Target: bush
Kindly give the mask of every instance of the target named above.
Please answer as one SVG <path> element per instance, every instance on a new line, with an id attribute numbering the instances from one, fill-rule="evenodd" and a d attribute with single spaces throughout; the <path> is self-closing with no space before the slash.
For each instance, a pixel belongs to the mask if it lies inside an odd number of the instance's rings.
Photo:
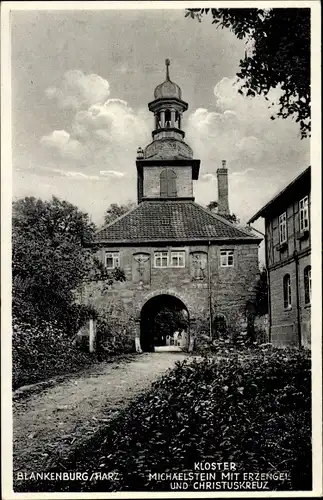
<path id="1" fill-rule="evenodd" d="M 244 356 L 232 353 L 223 358 L 185 361 L 177 364 L 176 368 L 161 378 L 150 391 L 134 401 L 113 425 L 101 430 L 100 440 L 94 439 L 92 445 L 80 450 L 70 467 L 79 470 L 118 470 L 122 479 L 117 484 L 101 480 L 94 484 L 85 483 L 80 487 L 82 491 L 150 490 L 159 491 L 169 490 L 169 482 L 148 481 L 148 474 L 156 472 L 179 472 L 192 471 L 194 462 L 212 461 L 217 462 L 234 461 L 241 472 L 288 472 L 289 478 L 285 481 L 268 481 L 270 490 L 305 490 L 311 488 L 311 379 L 309 354 L 301 350 L 274 349 L 269 347 L 245 352 Z M 62 484 L 62 491 L 67 486 Z"/>
<path id="2" fill-rule="evenodd" d="M 125 320 L 120 317 L 114 317 L 108 314 L 101 312 L 97 319 L 96 329 L 97 327 L 97 348 L 99 353 L 113 354 L 117 354 L 134 352 L 135 345 L 134 344 L 134 330 L 135 326 L 131 320 Z"/>
<path id="3" fill-rule="evenodd" d="M 14 320 L 13 325 L 12 348 L 13 378 L 13 390 L 22 385 L 35 383 L 45 379 L 78 369 L 86 364 L 90 364 L 93 360 L 89 354 L 81 352 L 74 344 L 73 339 L 69 338 L 61 329 L 45 322 L 39 322 L 33 325 L 24 324 Z"/>

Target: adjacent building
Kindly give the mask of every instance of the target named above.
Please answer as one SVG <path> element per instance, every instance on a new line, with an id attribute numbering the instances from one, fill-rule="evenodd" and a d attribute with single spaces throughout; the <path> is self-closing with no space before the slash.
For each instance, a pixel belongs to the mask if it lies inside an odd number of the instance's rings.
<path id="1" fill-rule="evenodd" d="M 269 309 L 271 342 L 276 345 L 309 347 L 311 339 L 311 226 L 310 216 L 311 196 L 311 169 L 309 167 L 254 215 L 248 223 L 252 223 L 260 217 L 264 217 L 265 227 L 266 264 L 268 272 L 269 290 Z"/>
<path id="2" fill-rule="evenodd" d="M 129 332 L 139 349 L 150 350 L 156 340 L 153 329 L 154 318 L 164 306 L 181 312 L 188 320 L 189 327 L 186 336 L 188 340 L 203 331 L 212 336 L 218 335 L 219 331 L 233 331 L 245 322 L 246 304 L 253 296 L 255 283 L 258 273 L 258 247 L 261 240 L 249 231 L 229 222 L 225 217 L 229 212 L 228 185 L 228 170 L 224 160 L 217 170 L 218 182 L 218 213 L 213 213 L 194 202 L 194 182 L 199 179 L 200 160 L 194 158 L 192 148 L 184 141 L 185 133 L 182 128 L 182 117 L 189 105 L 183 100 L 181 88 L 170 80 L 168 59 L 166 62 L 166 79 L 154 90 L 154 100 L 147 104 L 154 117 L 152 140 L 144 149 L 138 148 L 136 161 L 137 175 L 137 207 L 98 231 L 96 237 L 99 257 L 109 271 L 119 267 L 124 271 L 126 278 L 125 282 L 115 282 L 110 288 L 103 291 L 92 284 L 82 296 L 89 297 L 97 308 L 103 307 L 107 304 L 114 304 L 112 315 L 125 317 Z"/>

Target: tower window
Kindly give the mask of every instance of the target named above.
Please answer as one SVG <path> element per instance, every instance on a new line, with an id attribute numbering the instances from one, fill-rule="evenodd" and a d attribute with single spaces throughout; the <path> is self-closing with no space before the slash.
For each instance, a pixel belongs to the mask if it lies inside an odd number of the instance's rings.
<path id="1" fill-rule="evenodd" d="M 283 287 L 284 305 L 284 309 L 288 309 L 291 308 L 291 286 L 290 275 L 288 274 L 286 274 L 283 279 Z"/>
<path id="2" fill-rule="evenodd" d="M 165 113 L 165 128 L 170 128 L 171 126 L 171 114 L 170 110 L 166 110 Z"/>
<path id="3" fill-rule="evenodd" d="M 163 198 L 172 197 L 176 197 L 177 195 L 176 182 L 177 177 L 175 171 L 166 169 L 161 172 L 160 177 L 160 196 Z"/>

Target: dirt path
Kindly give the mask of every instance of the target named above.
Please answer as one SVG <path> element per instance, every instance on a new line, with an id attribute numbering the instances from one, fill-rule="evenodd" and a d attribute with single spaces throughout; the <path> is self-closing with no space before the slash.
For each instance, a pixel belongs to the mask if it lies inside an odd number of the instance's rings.
<path id="1" fill-rule="evenodd" d="M 103 363 L 93 368 L 93 372 L 81 376 L 58 384 L 26 399 L 15 402 L 13 419 L 14 429 L 14 471 L 44 471 L 51 463 L 54 457 L 57 461 L 57 454 L 63 456 L 80 443 L 92 435 L 102 424 L 107 422 L 129 403 L 133 398 L 146 389 L 158 378 L 169 369 L 173 367 L 176 361 L 184 359 L 185 354 L 181 352 L 158 352 L 139 355 L 130 362 Z"/>

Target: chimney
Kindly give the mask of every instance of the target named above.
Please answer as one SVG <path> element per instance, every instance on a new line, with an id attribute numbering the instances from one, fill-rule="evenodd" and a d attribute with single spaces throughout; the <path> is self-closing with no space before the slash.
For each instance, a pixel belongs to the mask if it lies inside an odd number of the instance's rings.
<path id="1" fill-rule="evenodd" d="M 228 215 L 229 213 L 228 186 L 228 170 L 226 166 L 226 160 L 222 160 L 222 167 L 217 169 L 218 194 L 218 215 Z"/>

